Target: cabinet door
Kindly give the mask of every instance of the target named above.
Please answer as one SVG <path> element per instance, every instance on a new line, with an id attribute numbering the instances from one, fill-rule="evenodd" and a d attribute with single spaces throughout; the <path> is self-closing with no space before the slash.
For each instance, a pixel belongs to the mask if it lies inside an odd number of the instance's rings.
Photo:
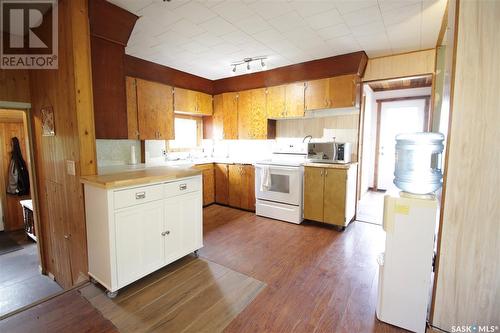
<path id="1" fill-rule="evenodd" d="M 229 177 L 228 198 L 229 206 L 235 207 L 237 208 L 241 207 L 242 179 L 242 165 L 234 165 L 232 164 L 228 166 L 228 173 Z"/>
<path id="2" fill-rule="evenodd" d="M 286 117 L 285 106 L 285 86 L 276 86 L 267 88 L 266 107 L 267 116 L 268 118 L 277 119 Z"/>
<path id="3" fill-rule="evenodd" d="M 215 140 L 221 140 L 225 137 L 223 136 L 224 126 L 224 117 L 223 100 L 222 93 L 218 95 L 214 95 L 213 100 L 213 105 L 212 128 L 212 138 Z"/>
<path id="4" fill-rule="evenodd" d="M 197 92 L 190 90 L 176 87 L 174 90 L 174 110 L 176 111 L 190 113 L 197 113 Z"/>
<path id="5" fill-rule="evenodd" d="M 345 207 L 346 201 L 346 192 L 347 170 L 341 169 L 325 169 L 324 203 L 324 222 L 326 223 L 338 225 L 342 226 L 346 225 L 345 213 L 346 209 Z"/>
<path id="6" fill-rule="evenodd" d="M 250 90 L 239 92 L 238 97 L 238 139 L 252 139 L 252 121 L 253 117 L 252 112 L 252 93 L 253 92 Z"/>
<path id="7" fill-rule="evenodd" d="M 335 108 L 347 107 L 351 107 L 355 105 L 356 101 L 356 93 L 357 75 L 344 75 L 342 76 L 334 77 L 330 78 L 330 107 Z"/>
<path id="8" fill-rule="evenodd" d="M 253 165 L 245 165 L 241 167 L 242 171 L 241 180 L 241 203 L 240 208 L 252 211 L 255 211 L 255 173 Z"/>
<path id="9" fill-rule="evenodd" d="M 159 268 L 165 264 L 164 257 L 164 237 L 162 234 L 164 227 L 165 214 L 163 201 L 159 200 L 154 202 L 138 205 L 115 212 L 115 230 L 117 270 L 118 286 L 121 287 Z"/>
<path id="10" fill-rule="evenodd" d="M 174 121 L 173 104 L 172 87 L 158 83 L 140 79 L 136 79 L 137 87 L 137 103 L 138 117 L 139 137 L 142 140 L 157 139 L 174 139 Z"/>
<path id="11" fill-rule="evenodd" d="M 215 164 L 214 168 L 215 178 L 215 202 L 218 203 L 228 205 L 228 192 L 229 188 L 228 177 L 228 164 Z"/>
<path id="12" fill-rule="evenodd" d="M 324 190 L 324 172 L 323 168 L 309 167 L 305 167 L 304 174 L 304 218 L 306 219 L 323 222 Z"/>
<path id="13" fill-rule="evenodd" d="M 239 93 L 238 102 L 238 135 L 239 139 L 267 139 L 267 126 L 266 103 L 266 97 L 265 88 L 260 89 L 255 89 L 243 91 Z"/>
<path id="14" fill-rule="evenodd" d="M 201 92 L 197 92 L 196 94 L 197 102 L 197 106 L 196 113 L 199 114 L 204 115 L 208 115 L 208 116 L 213 114 L 213 111 L 212 96 Z"/>
<path id="15" fill-rule="evenodd" d="M 286 117 L 304 117 L 304 89 L 305 87 L 303 82 L 300 83 L 295 83 L 286 85 L 286 95 L 285 93 L 286 99 L 285 103 L 286 105 Z"/>
<path id="16" fill-rule="evenodd" d="M 128 139 L 134 140 L 138 140 L 139 138 L 138 118 L 137 103 L 136 78 L 126 76 L 126 92 L 127 114 Z"/>
<path id="17" fill-rule="evenodd" d="M 214 196 L 214 169 L 213 164 L 204 164 L 196 166 L 196 168 L 202 171 L 203 187 L 203 205 L 205 206 L 213 203 L 215 199 Z"/>
<path id="18" fill-rule="evenodd" d="M 238 139 L 238 93 L 222 93 L 223 111 L 223 138 L 227 140 L 234 140 Z"/>
<path id="19" fill-rule="evenodd" d="M 202 245 L 202 202 L 201 193 L 198 191 L 165 199 L 165 204 L 166 224 L 164 232 L 165 252 L 165 258 L 167 264 L 201 247 Z"/>
<path id="20" fill-rule="evenodd" d="M 306 82 L 305 93 L 305 110 L 325 109 L 329 107 L 329 92 L 329 78 L 323 79 L 310 81 Z"/>

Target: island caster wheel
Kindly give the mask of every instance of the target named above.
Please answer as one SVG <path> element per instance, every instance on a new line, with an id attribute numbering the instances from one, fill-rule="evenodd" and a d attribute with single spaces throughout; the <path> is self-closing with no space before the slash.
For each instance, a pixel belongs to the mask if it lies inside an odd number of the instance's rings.
<path id="1" fill-rule="evenodd" d="M 106 294 L 108 298 L 113 299 L 118 295 L 118 291 L 113 292 L 109 291 L 107 291 Z"/>
<path id="2" fill-rule="evenodd" d="M 199 255 L 198 250 L 195 250 L 193 253 L 196 258 L 199 258 Z"/>
<path id="3" fill-rule="evenodd" d="M 95 285 L 95 284 L 99 283 L 92 277 L 90 277 L 90 282 Z"/>
<path id="4" fill-rule="evenodd" d="M 346 226 L 342 226 L 340 229 L 342 232 L 346 230 Z"/>

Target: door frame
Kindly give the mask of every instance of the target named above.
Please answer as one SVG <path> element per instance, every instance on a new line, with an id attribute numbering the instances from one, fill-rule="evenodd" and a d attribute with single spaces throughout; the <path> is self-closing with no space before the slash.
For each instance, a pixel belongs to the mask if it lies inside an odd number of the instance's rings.
<path id="1" fill-rule="evenodd" d="M 423 132 L 429 132 L 431 127 L 430 105 L 431 95 L 419 95 L 421 96 L 402 97 L 394 98 L 378 99 L 376 100 L 377 106 L 376 138 L 375 143 L 375 151 L 373 189 L 378 192 L 379 155 L 380 147 L 380 140 L 381 118 L 382 107 L 383 103 L 388 103 L 393 102 L 415 100 L 425 100 L 424 113 L 424 117 Z"/>
<path id="2" fill-rule="evenodd" d="M 46 257 L 44 251 L 44 242 L 43 231 L 40 224 L 39 193 L 38 189 L 37 176 L 34 155 L 34 141 L 31 105 L 30 103 L 24 103 L 4 101 L 0 101 L 0 109 L 7 109 L 20 111 L 24 112 L 24 116 L 26 117 L 26 128 L 28 144 L 27 154 L 29 154 L 30 161 L 29 166 L 30 193 L 33 205 L 33 212 L 34 224 L 37 231 L 37 240 L 36 244 L 37 248 L 37 252 L 39 259 L 39 266 L 41 274 L 47 275 L 46 264 Z"/>

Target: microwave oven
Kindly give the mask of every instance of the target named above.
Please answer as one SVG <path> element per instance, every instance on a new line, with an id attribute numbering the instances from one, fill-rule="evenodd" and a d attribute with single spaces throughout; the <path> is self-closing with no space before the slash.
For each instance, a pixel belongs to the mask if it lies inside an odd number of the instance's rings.
<path id="1" fill-rule="evenodd" d="M 334 142 L 313 142 L 308 144 L 308 154 L 307 158 L 311 161 L 337 163 L 347 163 L 351 162 L 352 147 L 352 143 Z"/>

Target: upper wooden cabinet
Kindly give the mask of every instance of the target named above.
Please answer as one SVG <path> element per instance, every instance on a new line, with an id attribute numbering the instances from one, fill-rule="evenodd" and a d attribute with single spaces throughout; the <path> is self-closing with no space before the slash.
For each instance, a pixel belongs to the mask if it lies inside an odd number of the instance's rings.
<path id="1" fill-rule="evenodd" d="M 183 112 L 191 114 L 209 115 L 213 114 L 212 100 L 212 96 L 204 93 L 182 88 L 174 88 L 174 110 L 178 112 Z"/>
<path id="2" fill-rule="evenodd" d="M 139 138 L 138 118 L 137 103 L 137 98 L 136 79 L 132 77 L 126 77 L 126 97 L 127 119 L 128 139 L 138 140 Z"/>
<path id="3" fill-rule="evenodd" d="M 310 81 L 306 82 L 305 93 L 305 110 L 309 110 L 333 108 L 352 107 L 356 105 L 356 89 L 358 81 L 358 75 L 344 75 L 335 77 Z"/>
<path id="4" fill-rule="evenodd" d="M 304 83 L 294 83 L 285 85 L 269 87 L 267 89 L 267 99 L 266 101 L 267 117 L 271 119 L 276 119 L 292 117 L 300 117 L 304 115 Z"/>
<path id="5" fill-rule="evenodd" d="M 213 99 L 213 105 L 214 109 L 213 116 L 213 131 L 214 139 L 222 139 L 231 140 L 238 139 L 238 93 L 222 93 L 224 94 L 215 95 Z"/>
<path id="6" fill-rule="evenodd" d="M 260 89 L 253 89 L 239 92 L 238 97 L 238 139 L 268 139 L 268 127 L 266 109 L 266 91 L 265 87 Z"/>
<path id="7" fill-rule="evenodd" d="M 173 101 L 173 88 L 170 86 L 150 81 L 140 79 L 136 79 L 137 116 L 138 120 L 139 140 L 165 140 L 174 139 L 174 124 Z"/>

